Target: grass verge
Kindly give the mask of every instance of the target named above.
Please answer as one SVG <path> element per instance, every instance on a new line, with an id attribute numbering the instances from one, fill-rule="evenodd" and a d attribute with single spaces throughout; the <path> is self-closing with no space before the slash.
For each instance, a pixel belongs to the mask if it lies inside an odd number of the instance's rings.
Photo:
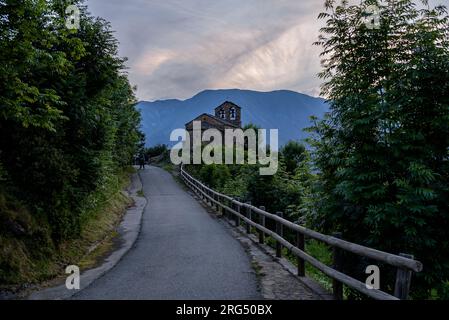
<path id="1" fill-rule="evenodd" d="M 101 263 L 103 259 L 113 248 L 118 234 L 116 230 L 127 208 L 133 205 L 132 199 L 123 191 L 130 183 L 130 175 L 134 172 L 134 168 L 129 168 L 118 174 L 110 177 L 104 187 L 90 196 L 83 214 L 86 218 L 79 238 L 58 243 L 56 248 L 50 239 L 48 223 L 32 216 L 21 204 L 12 199 L 8 199 L 0 192 L 0 206 L 2 223 L 13 223 L 9 230 L 19 229 L 16 233 L 0 233 L 0 290 L 22 294 L 29 288 L 53 285 L 65 277 L 65 266 L 70 265 L 78 265 L 81 270 L 89 269 Z"/>

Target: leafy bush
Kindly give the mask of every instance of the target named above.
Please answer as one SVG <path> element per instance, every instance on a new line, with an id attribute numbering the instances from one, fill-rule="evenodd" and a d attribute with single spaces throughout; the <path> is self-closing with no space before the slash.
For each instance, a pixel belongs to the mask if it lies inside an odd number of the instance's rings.
<path id="1" fill-rule="evenodd" d="M 281 149 L 281 153 L 284 159 L 286 172 L 293 173 L 305 159 L 306 155 L 306 151 L 304 146 L 298 142 L 294 141 L 290 141 Z"/>
<path id="2" fill-rule="evenodd" d="M 145 152 L 147 158 L 157 157 L 158 156 L 166 154 L 168 152 L 168 148 L 167 145 L 163 144 L 158 144 L 158 145 L 146 149 Z"/>

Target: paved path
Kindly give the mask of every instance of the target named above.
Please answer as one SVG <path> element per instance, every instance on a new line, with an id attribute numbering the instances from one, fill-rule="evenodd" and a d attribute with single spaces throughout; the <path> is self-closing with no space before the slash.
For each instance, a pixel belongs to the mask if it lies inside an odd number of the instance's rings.
<path id="1" fill-rule="evenodd" d="M 250 259 L 239 242 L 221 225 L 210 216 L 203 207 L 176 182 L 170 174 L 159 168 L 151 167 L 141 173 L 144 193 L 149 202 L 144 212 L 141 232 L 135 245 L 114 268 L 87 288 L 74 296 L 74 299 L 260 299 L 261 296 L 257 289 L 256 275 L 251 266 Z"/>

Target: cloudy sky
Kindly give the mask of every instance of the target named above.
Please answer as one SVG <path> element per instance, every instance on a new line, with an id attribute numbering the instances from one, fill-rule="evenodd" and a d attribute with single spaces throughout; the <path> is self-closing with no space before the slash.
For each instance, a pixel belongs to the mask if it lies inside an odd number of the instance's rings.
<path id="1" fill-rule="evenodd" d="M 110 21 L 120 43 L 120 55 L 128 57 L 129 74 L 131 82 L 138 87 L 137 95 L 140 100 L 152 100 L 170 98 L 186 99 L 205 89 L 217 89 L 236 88 L 266 91 L 278 89 L 289 89 L 318 96 L 320 82 L 316 75 L 320 71 L 319 56 L 320 49 L 311 45 L 317 38 L 319 26 L 316 18 L 322 7 L 322 1 L 317 0 L 129 0 L 87 0 L 90 13 L 104 18 Z"/>
<path id="2" fill-rule="evenodd" d="M 129 58 L 128 64 L 131 83 L 138 86 L 137 95 L 139 100 L 151 100 L 171 98 L 186 99 L 205 89 L 222 89 L 235 88 L 268 91 L 279 89 L 290 89 L 315 96 L 319 94 L 320 81 L 316 75 L 320 70 L 320 48 L 312 45 L 317 38 L 322 21 L 317 21 L 317 16 L 323 9 L 324 0 L 110 0 L 87 0 L 90 13 L 104 18 L 110 21 L 120 43 L 120 54 Z"/>

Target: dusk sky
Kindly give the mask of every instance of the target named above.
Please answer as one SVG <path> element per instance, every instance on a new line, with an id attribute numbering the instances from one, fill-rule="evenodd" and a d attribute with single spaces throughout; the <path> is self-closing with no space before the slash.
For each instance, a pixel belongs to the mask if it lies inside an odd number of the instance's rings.
<path id="1" fill-rule="evenodd" d="M 138 86 L 137 94 L 138 100 L 153 100 L 171 98 L 186 99 L 205 89 L 225 89 L 234 88 L 267 91 L 282 89 L 288 89 L 315 96 L 319 95 L 320 81 L 316 75 L 320 70 L 320 48 L 311 45 L 317 39 L 322 21 L 318 21 L 317 16 L 324 9 L 323 0 L 126 0 L 88 0 L 87 4 L 91 13 L 110 21 L 120 43 L 120 55 L 128 57 L 129 74 L 131 83 Z"/>

